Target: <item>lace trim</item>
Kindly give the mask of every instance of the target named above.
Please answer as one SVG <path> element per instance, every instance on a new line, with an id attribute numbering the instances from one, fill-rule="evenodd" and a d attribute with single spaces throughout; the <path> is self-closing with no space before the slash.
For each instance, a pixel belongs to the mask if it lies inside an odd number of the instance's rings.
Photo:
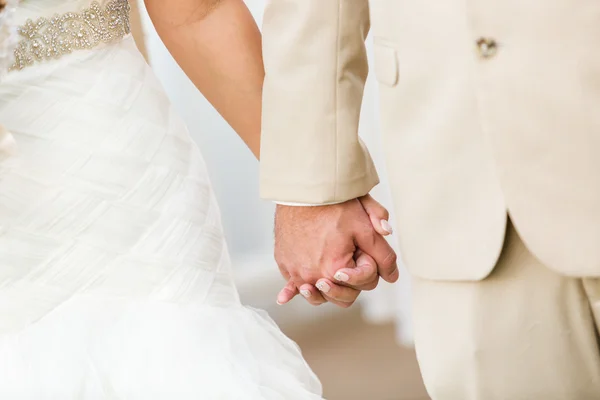
<path id="1" fill-rule="evenodd" d="M 21 39 L 14 50 L 15 62 L 8 70 L 20 70 L 35 63 L 59 58 L 76 50 L 91 49 L 103 43 L 110 43 L 121 39 L 131 32 L 129 20 L 130 5 L 127 0 L 111 0 L 102 6 L 96 1 L 92 2 L 89 7 L 79 12 L 70 12 L 48 18 L 40 18 L 35 21 L 28 20 L 18 28 L 18 33 Z"/>

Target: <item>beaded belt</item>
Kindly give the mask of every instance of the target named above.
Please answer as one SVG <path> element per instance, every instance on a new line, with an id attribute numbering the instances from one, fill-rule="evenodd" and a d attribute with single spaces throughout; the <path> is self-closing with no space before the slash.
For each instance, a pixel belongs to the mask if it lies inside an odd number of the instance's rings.
<path id="1" fill-rule="evenodd" d="M 95 1 L 88 7 L 79 12 L 70 12 L 48 18 L 40 18 L 35 21 L 28 20 L 18 28 L 19 41 L 14 51 L 15 61 L 9 70 L 20 70 L 35 63 L 53 59 L 57 59 L 76 50 L 91 49 L 103 43 L 110 43 L 118 40 L 130 33 L 129 15 L 130 7 L 127 0 L 111 0 L 102 5 Z"/>

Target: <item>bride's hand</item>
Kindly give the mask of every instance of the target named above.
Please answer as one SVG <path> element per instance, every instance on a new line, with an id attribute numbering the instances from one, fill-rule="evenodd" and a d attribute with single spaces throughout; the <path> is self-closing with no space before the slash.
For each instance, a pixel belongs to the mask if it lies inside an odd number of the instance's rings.
<path id="1" fill-rule="evenodd" d="M 359 200 L 370 218 L 372 225 L 376 232 L 383 236 L 387 236 L 393 234 L 393 229 L 389 222 L 389 213 L 387 209 L 374 199 L 372 197 L 369 193 L 367 195 L 360 197 Z"/>
<path id="2" fill-rule="evenodd" d="M 318 305 L 327 302 L 323 294 L 334 301 L 336 305 L 346 308 L 352 305 L 363 290 L 372 290 L 377 287 L 379 280 L 377 264 L 370 256 L 359 249 L 355 254 L 356 267 L 340 269 L 334 276 L 335 282 L 325 278 L 318 280 L 316 285 L 307 284 L 297 287 L 290 279 L 278 296 L 278 304 L 284 304 L 300 293 L 313 305 Z M 376 232 L 383 236 L 390 235 L 393 231 L 388 221 L 390 212 L 368 194 L 358 199 L 367 213 Z"/>

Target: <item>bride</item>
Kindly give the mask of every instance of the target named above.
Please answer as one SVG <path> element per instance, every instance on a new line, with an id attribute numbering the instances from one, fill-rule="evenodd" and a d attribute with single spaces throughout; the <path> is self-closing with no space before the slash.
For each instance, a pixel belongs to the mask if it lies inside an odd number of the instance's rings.
<path id="1" fill-rule="evenodd" d="M 22 0 L 18 6 L 13 0 L 0 0 L 5 3 L 0 18 L 0 123 L 5 127 L 0 130 L 0 398 L 13 400 L 80 399 L 150 400 L 155 399 L 265 399 L 300 400 L 321 399 L 321 385 L 295 346 L 264 313 L 242 306 L 233 283 L 217 207 L 201 155 L 129 36 L 128 0 Z M 262 68 L 259 31 L 242 1 L 170 1 L 147 0 L 149 11 L 171 52 L 190 77 L 258 157 Z M 20 26 L 17 35 L 9 35 L 14 26 Z M 15 52 L 6 50 L 15 38 Z M 10 68 L 1 68 L 10 55 Z"/>

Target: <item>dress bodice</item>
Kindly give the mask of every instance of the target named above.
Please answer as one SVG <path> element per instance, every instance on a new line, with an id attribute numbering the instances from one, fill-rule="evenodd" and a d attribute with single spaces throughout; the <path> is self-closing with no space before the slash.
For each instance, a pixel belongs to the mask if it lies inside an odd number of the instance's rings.
<path id="1" fill-rule="evenodd" d="M 16 23 L 20 25 L 24 23 L 28 19 L 36 19 L 40 17 L 50 17 L 56 14 L 60 15 L 69 12 L 77 12 L 89 7 L 94 1 L 101 6 L 108 3 L 112 0 L 31 0 L 20 0 L 17 8 Z"/>

